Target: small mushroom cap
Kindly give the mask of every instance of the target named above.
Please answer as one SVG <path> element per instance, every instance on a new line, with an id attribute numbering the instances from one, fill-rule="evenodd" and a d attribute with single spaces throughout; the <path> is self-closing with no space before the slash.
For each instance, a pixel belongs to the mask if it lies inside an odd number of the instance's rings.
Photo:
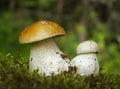
<path id="1" fill-rule="evenodd" d="M 64 35 L 65 33 L 64 29 L 62 27 L 55 23 L 51 21 L 46 20 L 43 20 L 36 22 L 32 24 L 29 26 L 28 26 L 20 33 L 19 40 L 20 43 L 30 43 L 46 39 L 52 37 L 56 36 L 57 35 Z"/>
<path id="2" fill-rule="evenodd" d="M 99 52 L 99 48 L 96 42 L 89 40 L 90 41 L 85 41 L 79 44 L 77 48 L 76 47 L 77 54 L 81 54 L 94 53 L 98 53 Z"/>

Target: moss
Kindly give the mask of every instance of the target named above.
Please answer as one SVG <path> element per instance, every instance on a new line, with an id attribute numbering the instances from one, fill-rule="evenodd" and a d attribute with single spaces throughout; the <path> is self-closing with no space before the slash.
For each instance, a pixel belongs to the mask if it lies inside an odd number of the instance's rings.
<path id="1" fill-rule="evenodd" d="M 100 75 L 96 77 L 91 76 L 87 77 L 83 77 L 79 76 L 74 77 L 74 73 L 72 72 L 70 72 L 66 74 L 61 74 L 56 76 L 46 77 L 43 75 L 39 75 L 36 70 L 32 73 L 31 74 L 28 70 L 28 61 L 23 58 L 20 56 L 13 56 L 9 54 L 8 55 L 0 57 L 0 89 L 120 89 L 120 85 L 119 87 L 120 81 L 120 75 L 118 74 L 108 73 L 104 73 L 100 72 Z"/>

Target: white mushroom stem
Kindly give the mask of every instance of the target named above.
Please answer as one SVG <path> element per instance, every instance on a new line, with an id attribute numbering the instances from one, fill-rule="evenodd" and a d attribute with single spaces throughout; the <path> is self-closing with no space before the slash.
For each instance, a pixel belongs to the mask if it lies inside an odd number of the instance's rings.
<path id="1" fill-rule="evenodd" d="M 41 74 L 46 74 L 44 75 L 49 76 L 53 74 L 56 75 L 61 72 L 66 71 L 68 71 L 68 66 L 69 60 L 60 50 L 56 44 L 53 40 L 52 38 L 48 38 L 50 39 L 46 39 L 38 42 L 33 43 L 31 50 L 29 63 L 30 71 L 34 71 L 34 70 L 38 69 L 38 72 Z"/>
<path id="2" fill-rule="evenodd" d="M 86 76 L 93 74 L 93 76 L 94 76 L 98 75 L 99 71 L 99 66 L 97 57 L 95 53 L 90 53 L 88 54 L 82 54 L 78 55 L 71 61 L 71 65 L 72 67 L 76 67 L 76 75 L 79 74 L 82 76 L 88 75 Z"/>

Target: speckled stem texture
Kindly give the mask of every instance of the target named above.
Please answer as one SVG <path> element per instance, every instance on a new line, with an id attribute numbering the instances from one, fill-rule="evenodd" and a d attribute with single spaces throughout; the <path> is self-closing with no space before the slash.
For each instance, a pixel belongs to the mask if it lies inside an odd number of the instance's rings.
<path id="1" fill-rule="evenodd" d="M 53 40 L 54 39 L 45 39 L 47 40 L 43 40 L 38 42 L 33 43 L 30 54 L 29 67 L 30 71 L 33 71 L 38 69 L 38 72 L 41 74 L 45 74 L 47 76 L 56 75 L 62 72 L 67 71 L 68 71 L 69 64 L 69 60 L 60 50 L 56 44 Z"/>

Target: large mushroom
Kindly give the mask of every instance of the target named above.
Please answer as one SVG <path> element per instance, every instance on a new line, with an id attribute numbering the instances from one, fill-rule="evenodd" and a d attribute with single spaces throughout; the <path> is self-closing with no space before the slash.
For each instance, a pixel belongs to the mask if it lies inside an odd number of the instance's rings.
<path id="1" fill-rule="evenodd" d="M 71 68 L 74 68 L 76 73 L 75 75 L 80 74 L 78 75 L 85 76 L 91 75 L 95 76 L 99 74 L 99 66 L 96 54 L 99 52 L 99 48 L 96 42 L 89 40 L 90 41 L 85 41 L 79 44 L 77 48 L 76 47 L 77 55 L 77 56 L 71 60 L 71 64 L 70 62 Z"/>
<path id="2" fill-rule="evenodd" d="M 24 29 L 20 34 L 19 38 L 19 42 L 23 44 L 24 43 L 32 43 L 32 46 L 30 54 L 29 65 L 29 70 L 31 71 L 38 70 L 39 75 L 40 74 L 43 74 L 47 76 L 56 75 L 62 72 L 67 71 L 68 71 L 69 63 L 70 62 L 68 58 L 64 54 L 58 47 L 52 38 L 58 35 L 64 35 L 65 33 L 64 29 L 62 27 L 55 23 L 51 21 L 43 20 L 41 21 L 39 21 L 32 24 Z"/>

